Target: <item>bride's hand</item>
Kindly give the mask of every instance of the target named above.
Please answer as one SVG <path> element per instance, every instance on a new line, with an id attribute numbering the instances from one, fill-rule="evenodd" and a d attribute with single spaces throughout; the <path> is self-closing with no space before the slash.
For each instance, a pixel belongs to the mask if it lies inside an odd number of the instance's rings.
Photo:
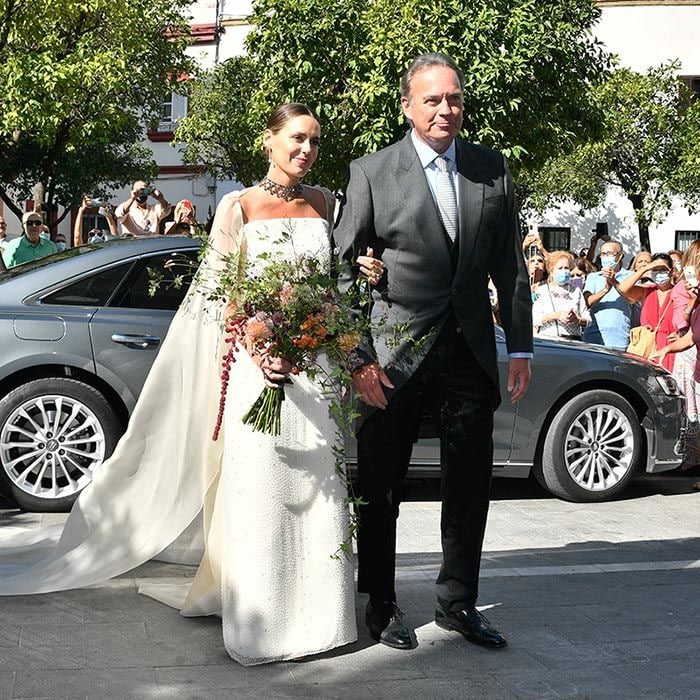
<path id="1" fill-rule="evenodd" d="M 374 286 L 378 284 L 384 272 L 384 266 L 382 261 L 374 257 L 373 249 L 368 247 L 366 255 L 359 255 L 356 262 L 359 266 L 361 274 Z"/>
<path id="2" fill-rule="evenodd" d="M 274 384 L 278 384 L 286 380 L 293 368 L 290 362 L 283 358 L 272 357 L 268 354 L 264 354 L 260 356 L 259 365 L 264 375 L 267 382 Z"/>

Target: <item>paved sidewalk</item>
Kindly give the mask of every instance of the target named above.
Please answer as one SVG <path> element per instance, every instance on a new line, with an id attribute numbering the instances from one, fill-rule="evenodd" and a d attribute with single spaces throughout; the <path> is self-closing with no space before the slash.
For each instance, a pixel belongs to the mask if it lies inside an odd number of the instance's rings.
<path id="1" fill-rule="evenodd" d="M 0 698 L 313 698 L 430 700 L 480 698 L 700 698 L 700 494 L 690 491 L 691 478 L 669 477 L 645 478 L 633 486 L 625 501 L 581 506 L 559 501 L 526 484 L 497 482 L 485 547 L 480 604 L 493 623 L 507 634 L 511 646 L 501 651 L 486 651 L 436 627 L 432 619 L 434 604 L 433 581 L 439 561 L 439 508 L 432 485 L 412 486 L 400 518 L 398 595 L 410 623 L 416 627 L 419 647 L 405 653 L 374 644 L 361 622 L 366 598 L 358 596 L 359 642 L 330 654 L 300 662 L 244 668 L 232 661 L 223 650 L 219 620 L 182 618 L 171 609 L 136 593 L 136 585 L 145 579 L 177 579 L 194 575 L 191 568 L 151 562 L 119 578 L 93 588 L 48 595 L 0 599 Z M 63 516 L 34 516 L 0 509 L 0 546 L 3 525 L 58 520 Z"/>

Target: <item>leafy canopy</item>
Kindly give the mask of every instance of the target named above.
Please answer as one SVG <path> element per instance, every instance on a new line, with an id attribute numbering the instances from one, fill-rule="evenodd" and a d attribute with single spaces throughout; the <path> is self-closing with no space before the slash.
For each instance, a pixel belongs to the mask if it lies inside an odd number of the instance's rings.
<path id="1" fill-rule="evenodd" d="M 598 136 L 586 141 L 569 153 L 550 159 L 532 180 L 533 202 L 540 209 L 571 199 L 585 209 L 602 204 L 609 186 L 618 186 L 632 203 L 639 228 L 641 246 L 649 249 L 649 226 L 664 220 L 676 196 L 690 209 L 695 211 L 700 205 L 700 101 L 693 99 L 688 88 L 677 76 L 678 63 L 667 63 L 641 74 L 625 69 L 616 70 L 605 83 L 596 88 L 593 97 L 602 116 L 602 124 Z"/>
<path id="2" fill-rule="evenodd" d="M 231 59 L 193 85 L 189 112 L 176 137 L 185 143 L 184 160 L 206 166 L 212 174 L 252 182 L 265 172 L 259 138 L 271 109 L 285 101 L 303 101 L 319 113 L 323 130 L 322 156 L 314 167 L 314 179 L 330 187 L 343 185 L 349 160 L 378 149 L 400 138 L 407 128 L 399 110 L 399 84 L 401 75 L 416 54 L 437 50 L 453 56 L 466 75 L 464 135 L 471 140 L 503 150 L 515 168 L 540 166 L 552 152 L 568 147 L 594 127 L 595 117 L 586 98 L 589 86 L 601 80 L 609 64 L 607 55 L 589 33 L 600 12 L 590 0 L 484 0 L 478 3 L 451 0 L 435 3 L 413 0 L 258 0 L 254 6 L 253 27 L 247 41 L 248 57 Z"/>
<path id="3" fill-rule="evenodd" d="M 155 166 L 146 150 L 136 145 L 142 138 L 144 120 L 156 119 L 164 96 L 173 89 L 182 73 L 189 71 L 190 63 L 183 52 L 187 44 L 188 22 L 183 12 L 190 0 L 4 0 L 4 11 L 0 20 L 0 179 L 3 185 L 0 195 L 8 203 L 29 197 L 32 183 L 43 182 L 48 198 L 66 206 L 78 201 L 83 193 L 96 190 L 98 184 L 119 186 Z"/>

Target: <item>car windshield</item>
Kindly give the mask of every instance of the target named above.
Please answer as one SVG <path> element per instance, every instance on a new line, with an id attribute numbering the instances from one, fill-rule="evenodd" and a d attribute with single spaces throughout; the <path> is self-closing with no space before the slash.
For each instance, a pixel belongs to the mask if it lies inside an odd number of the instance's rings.
<path id="1" fill-rule="evenodd" d="M 16 277 L 25 273 L 54 263 L 61 260 L 91 253 L 99 249 L 107 243 L 112 244 L 117 241 L 109 241 L 99 244 L 88 244 L 80 246 L 76 248 L 72 248 L 32 261 L 9 268 L 0 272 L 0 283 Z"/>

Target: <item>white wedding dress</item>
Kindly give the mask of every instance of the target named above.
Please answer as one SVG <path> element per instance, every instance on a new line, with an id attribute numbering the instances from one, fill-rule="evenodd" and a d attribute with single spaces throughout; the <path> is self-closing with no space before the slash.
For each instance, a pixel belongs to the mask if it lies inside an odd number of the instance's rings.
<path id="1" fill-rule="evenodd" d="M 3 528 L 0 535 L 0 595 L 42 593 L 86 586 L 119 575 L 154 557 L 176 562 L 200 564 L 193 582 L 185 585 L 150 584 L 140 587 L 144 593 L 180 609 L 184 616 L 220 614 L 226 651 L 241 664 L 251 665 L 319 653 L 356 640 L 352 563 L 344 557 L 332 557 L 348 535 L 347 492 L 337 472 L 332 447 L 338 429 L 328 414 L 328 399 L 320 385 L 304 374 L 295 377 L 283 403 L 281 434 L 277 437 L 254 432 L 240 420 L 264 387 L 261 372 L 244 350 L 237 353 L 231 372 L 223 427 L 217 442 L 212 441 L 220 387 L 218 373 L 222 352 L 220 314 L 194 285 L 176 316 L 145 384 L 125 435 L 76 503 L 64 526 L 27 530 Z M 330 263 L 329 222 L 324 219 L 274 219 L 243 224 L 237 192 L 220 203 L 212 230 L 212 249 L 203 265 L 203 275 L 216 274 L 223 253 L 238 252 L 253 262 L 262 253 L 287 256 L 314 255 L 326 265 Z"/>

